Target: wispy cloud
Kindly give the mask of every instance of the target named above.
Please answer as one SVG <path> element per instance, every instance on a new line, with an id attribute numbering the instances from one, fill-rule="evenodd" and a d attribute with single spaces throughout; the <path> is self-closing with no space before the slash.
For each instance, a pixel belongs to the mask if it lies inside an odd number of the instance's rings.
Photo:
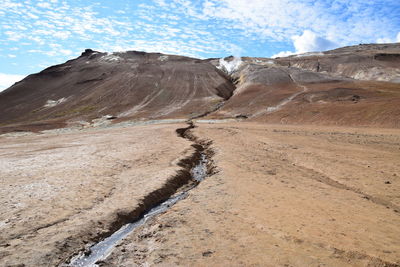
<path id="1" fill-rule="evenodd" d="M 398 35 L 400 31 L 400 6 L 397 0 L 334 0 L 330 1 L 324 0 L 311 1 L 307 0 L 200 0 L 196 1 L 182 0 L 143 0 L 139 1 L 123 0 L 109 1 L 105 0 L 89 1 L 61 0 L 2 0 L 0 7 L 0 71 L 14 73 L 26 73 L 38 70 L 47 64 L 59 63 L 79 54 L 85 47 L 105 51 L 138 50 L 178 54 L 197 57 L 219 57 L 231 54 L 236 55 L 270 56 L 281 51 L 280 55 L 328 49 L 338 46 L 372 42 L 400 41 Z"/>
<path id="2" fill-rule="evenodd" d="M 346 44 L 360 42 L 374 42 L 378 36 L 394 36 L 398 33 L 400 25 L 400 6 L 397 0 L 379 0 L 373 1 L 357 0 L 349 1 L 345 0 L 327 1 L 287 0 L 270 0 L 266 1 L 256 0 L 223 0 L 219 1 L 213 0 L 205 0 L 204 5 L 204 14 L 210 17 L 218 18 L 226 21 L 230 21 L 233 26 L 239 28 L 249 35 L 256 34 L 260 37 L 275 40 L 290 40 L 292 36 L 300 34 L 306 30 L 310 30 L 322 38 L 330 40 L 335 40 L 337 44 Z"/>

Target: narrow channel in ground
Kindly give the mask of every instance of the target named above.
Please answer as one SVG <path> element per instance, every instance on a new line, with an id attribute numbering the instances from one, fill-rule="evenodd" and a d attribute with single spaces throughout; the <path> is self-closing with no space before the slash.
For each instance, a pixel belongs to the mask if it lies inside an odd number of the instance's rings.
<path id="1" fill-rule="evenodd" d="M 96 266 L 96 263 L 105 259 L 110 255 L 113 249 L 119 242 L 130 234 L 138 227 L 147 223 L 152 218 L 167 211 L 168 209 L 181 200 L 186 198 L 189 191 L 196 187 L 199 183 L 207 177 L 213 174 L 215 170 L 211 159 L 213 152 L 210 148 L 211 142 L 203 142 L 190 133 L 191 129 L 196 128 L 192 120 L 199 119 L 205 117 L 211 113 L 215 112 L 222 108 L 226 102 L 232 97 L 233 93 L 223 101 L 219 103 L 211 110 L 202 114 L 195 116 L 188 120 L 188 127 L 176 129 L 176 132 L 179 136 L 193 142 L 192 147 L 195 147 L 195 153 L 189 158 L 185 159 L 177 164 L 184 169 L 175 179 L 172 184 L 176 185 L 173 192 L 171 192 L 159 201 L 152 200 L 152 195 L 157 195 L 164 190 L 157 190 L 161 192 L 151 192 L 148 197 L 151 202 L 156 202 L 148 208 L 139 218 L 133 218 L 131 222 L 124 224 L 115 231 L 111 233 L 107 237 L 96 243 L 84 251 L 78 253 L 68 260 L 67 264 L 62 264 L 62 266 L 87 267 Z M 234 87 L 236 87 L 231 76 L 230 79 Z"/>
<path id="2" fill-rule="evenodd" d="M 212 155 L 210 148 L 209 149 L 210 143 L 198 141 L 189 131 L 196 126 L 190 121 L 188 121 L 189 126 L 185 128 L 180 128 L 176 130 L 177 134 L 181 137 L 190 140 L 195 144 L 191 145 L 195 148 L 195 153 L 189 158 L 183 160 L 178 164 L 185 169 L 180 175 L 185 177 L 186 182 L 175 189 L 174 193 L 167 196 L 165 200 L 154 204 L 149 208 L 138 218 L 132 220 L 132 222 L 125 224 L 112 234 L 85 250 L 72 257 L 67 264 L 63 264 L 63 266 L 68 266 L 83 267 L 96 266 L 96 263 L 105 259 L 110 255 L 114 247 L 123 239 L 133 232 L 138 227 L 145 224 L 151 219 L 167 211 L 168 209 L 181 200 L 186 198 L 189 191 L 196 187 L 198 184 L 213 172 L 212 162 L 210 158 Z"/>

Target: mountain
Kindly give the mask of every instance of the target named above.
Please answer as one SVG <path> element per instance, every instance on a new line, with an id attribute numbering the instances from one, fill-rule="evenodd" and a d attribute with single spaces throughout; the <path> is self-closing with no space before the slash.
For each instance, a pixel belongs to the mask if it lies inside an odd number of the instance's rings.
<path id="1" fill-rule="evenodd" d="M 271 123 L 312 124 L 326 124 L 364 126 L 400 127 L 400 44 L 372 44 L 346 47 L 319 53 L 312 53 L 273 59 L 244 57 L 240 59 L 230 57 L 223 59 L 210 59 L 202 60 L 188 57 L 131 51 L 115 53 L 102 53 L 88 49 L 79 57 L 63 64 L 50 67 L 37 74 L 30 75 L 0 94 L 0 124 L 2 132 L 21 130 L 38 130 L 88 122 L 107 116 L 118 121 L 131 119 L 138 120 L 148 120 L 174 118 L 185 119 L 195 118 L 205 115 L 207 119 L 221 119 L 238 118 Z"/>
<path id="2" fill-rule="evenodd" d="M 79 57 L 63 64 L 50 67 L 39 73 L 31 75 L 19 82 L 0 94 L 0 124 L 9 129 L 37 129 L 57 127 L 80 121 L 88 121 L 108 115 L 122 119 L 147 119 L 188 118 L 197 116 L 215 107 L 232 95 L 234 88 L 227 75 L 217 69 L 209 63 L 198 59 L 185 57 L 132 51 L 121 53 L 101 53 L 88 49 Z"/>
<path id="3" fill-rule="evenodd" d="M 387 44 L 383 45 L 362 45 L 342 48 L 321 53 L 312 53 L 275 59 L 255 58 L 243 58 L 241 66 L 230 74 L 236 82 L 237 88 L 233 96 L 218 112 L 214 113 L 212 118 L 243 117 L 256 121 L 274 123 L 341 125 L 354 126 L 365 126 L 400 127 L 400 44 Z M 233 63 L 233 57 L 225 60 Z M 212 64 L 219 65 L 215 59 Z"/>
<path id="4" fill-rule="evenodd" d="M 340 48 L 334 50 L 318 53 L 308 53 L 300 55 L 277 59 L 276 63 L 283 66 L 295 67 L 316 72 L 324 72 L 343 77 L 348 77 L 361 80 L 370 80 L 400 83 L 400 71 L 399 67 L 400 57 L 400 45 L 398 44 L 363 44 L 356 46 L 352 46 Z"/>

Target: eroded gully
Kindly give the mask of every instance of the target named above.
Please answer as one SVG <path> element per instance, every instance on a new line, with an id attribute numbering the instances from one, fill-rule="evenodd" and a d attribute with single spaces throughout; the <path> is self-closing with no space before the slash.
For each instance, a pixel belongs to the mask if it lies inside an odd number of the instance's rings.
<path id="1" fill-rule="evenodd" d="M 96 263 L 107 258 L 118 243 L 134 231 L 138 227 L 143 225 L 153 218 L 165 212 L 179 201 L 185 199 L 188 195 L 188 193 L 207 177 L 213 174 L 215 169 L 213 165 L 212 157 L 213 153 L 212 149 L 210 148 L 211 142 L 202 141 L 197 138 L 189 131 L 196 127 L 190 119 L 188 127 L 176 129 L 176 132 L 179 136 L 193 142 L 192 146 L 195 150 L 193 154 L 188 158 L 182 160 L 177 164 L 182 167 L 178 174 L 165 184 L 165 190 L 161 188 L 145 197 L 145 203 L 147 203 L 147 209 L 138 217 L 128 219 L 128 223 L 123 224 L 120 228 L 110 234 L 105 238 L 74 255 L 64 263 L 59 266 L 77 266 L 81 267 L 96 266 Z"/>
<path id="2" fill-rule="evenodd" d="M 188 126 L 184 128 L 180 128 L 176 129 L 176 133 L 181 137 L 191 141 L 195 152 L 188 158 L 182 160 L 177 164 L 182 168 L 179 173 L 170 180 L 161 188 L 147 195 L 144 200 L 145 206 L 145 210 L 139 217 L 127 218 L 122 219 L 125 223 L 118 222 L 112 228 L 117 230 L 111 231 L 104 239 L 104 237 L 98 242 L 90 246 L 70 257 L 67 261 L 60 264 L 59 266 L 75 266 L 82 267 L 97 266 L 96 263 L 105 259 L 109 256 L 116 245 L 140 226 L 144 225 L 153 218 L 165 212 L 178 202 L 186 198 L 189 192 L 197 186 L 202 181 L 206 178 L 214 174 L 216 169 L 213 163 L 212 157 L 214 153 L 211 147 L 211 141 L 200 140 L 191 133 L 191 129 L 196 127 L 192 120 L 201 118 L 220 109 L 233 94 L 217 105 L 211 110 L 205 113 L 193 117 L 187 121 Z M 232 82 L 233 87 L 235 87 L 234 83 Z M 136 214 L 133 210 L 132 214 Z"/>

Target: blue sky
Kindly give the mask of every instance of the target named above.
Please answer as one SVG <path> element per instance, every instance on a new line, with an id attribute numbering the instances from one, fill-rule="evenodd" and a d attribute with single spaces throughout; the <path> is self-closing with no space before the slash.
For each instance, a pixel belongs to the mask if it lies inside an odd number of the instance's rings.
<path id="1" fill-rule="evenodd" d="M 114 51 L 135 50 L 176 54 L 205 58 L 232 55 L 267 57 L 324 50 L 342 46 L 362 43 L 389 42 L 400 42 L 400 0 L 319 0 L 192 0 L 112 0 L 83 1 L 77 0 L 0 0 L 0 91 L 25 75 L 37 72 L 51 65 L 60 63 L 77 56 L 86 48 L 110 52 Z"/>

